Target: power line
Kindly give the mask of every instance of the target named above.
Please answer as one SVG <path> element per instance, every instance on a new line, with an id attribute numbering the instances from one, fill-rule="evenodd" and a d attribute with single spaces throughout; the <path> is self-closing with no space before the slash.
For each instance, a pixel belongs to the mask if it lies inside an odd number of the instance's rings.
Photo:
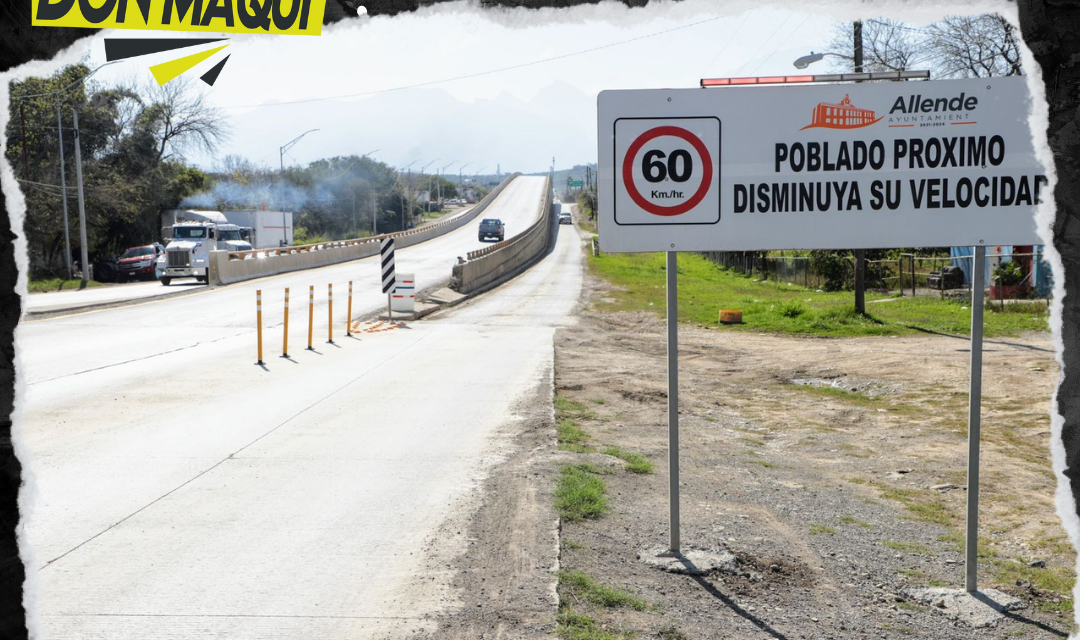
<path id="1" fill-rule="evenodd" d="M 790 11 L 788 15 L 785 19 L 769 37 L 761 42 L 759 46 L 755 51 L 740 67 L 735 73 L 734 75 L 739 75 L 749 62 L 754 59 L 767 43 L 773 39 L 776 35 L 790 19 L 795 13 Z"/>
<path id="2" fill-rule="evenodd" d="M 509 66 L 492 69 L 469 74 L 389 88 L 355 93 L 259 104 L 224 106 L 218 108 L 225 109 L 243 109 L 308 103 L 331 100 L 339 100 L 417 88 L 489 75 L 546 63 L 594 52 L 658 36 L 722 19 L 718 16 L 652 33 L 583 50 Z"/>
<path id="3" fill-rule="evenodd" d="M 750 75 L 754 75 L 763 64 L 776 54 L 779 49 L 790 40 L 791 36 L 800 29 L 811 16 L 807 14 L 797 27 L 792 31 L 765 57 L 762 60 L 750 73 Z"/>
<path id="4" fill-rule="evenodd" d="M 868 19 L 864 22 L 870 22 L 891 28 L 920 33 L 924 33 L 930 30 L 928 27 L 921 28 L 909 27 L 902 23 L 894 22 L 891 23 L 875 19 Z"/>
<path id="5" fill-rule="evenodd" d="M 738 26 L 735 31 L 730 37 L 725 44 L 717 54 L 708 64 L 705 70 L 700 74 L 704 77 L 712 66 L 728 48 L 751 16 L 756 12 L 757 8 L 755 7 L 745 14 L 743 19 Z"/>

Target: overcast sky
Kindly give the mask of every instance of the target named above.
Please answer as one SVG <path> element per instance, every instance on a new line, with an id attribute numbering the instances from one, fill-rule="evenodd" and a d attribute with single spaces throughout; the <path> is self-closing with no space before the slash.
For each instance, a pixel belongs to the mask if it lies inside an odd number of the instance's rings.
<path id="1" fill-rule="evenodd" d="M 559 10 L 480 10 L 463 2 L 387 18 L 361 19 L 327 28 L 320 37 L 234 36 L 229 47 L 185 74 L 221 109 L 233 133 L 214 156 L 194 156 L 190 160 L 209 168 L 225 154 L 239 154 L 265 166 L 278 166 L 280 146 L 306 130 L 319 127 L 284 156 L 286 165 L 304 164 L 320 157 L 373 151 L 376 158 L 397 167 L 415 161 L 414 170 L 426 164 L 429 172 L 455 161 L 449 172 L 469 162 L 465 170 L 539 171 L 547 168 L 553 155 L 559 168 L 596 160 L 595 97 L 600 90 L 622 88 L 694 87 L 704 77 L 775 75 L 795 72 L 791 61 L 813 50 L 822 52 L 836 20 L 850 18 L 844 5 L 826 2 L 815 15 L 786 6 L 812 6 L 792 3 L 760 8 L 754 2 L 725 2 L 721 11 L 716 1 L 691 0 L 632 9 L 613 3 Z M 96 76 L 107 82 L 133 77 L 152 83 L 148 66 L 178 56 L 174 53 L 132 59 L 103 70 Z M 93 66 L 104 62 L 103 37 L 147 37 L 147 32 L 111 30 L 81 43 Z M 904 15 L 891 14 L 917 24 L 935 19 L 941 6 L 910 2 Z M 214 87 L 208 88 L 196 79 L 228 52 L 232 55 Z M 828 72 L 828 62 L 821 62 L 819 72 Z M 216 45 L 182 50 L 184 54 Z M 888 15 L 887 7 L 874 15 Z"/>

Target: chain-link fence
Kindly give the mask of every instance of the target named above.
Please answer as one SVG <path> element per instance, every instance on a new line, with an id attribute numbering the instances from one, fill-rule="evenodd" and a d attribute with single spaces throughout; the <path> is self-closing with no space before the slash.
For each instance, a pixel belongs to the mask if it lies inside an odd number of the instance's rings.
<path id="1" fill-rule="evenodd" d="M 912 296 L 970 297 L 972 255 L 930 256 L 902 254 L 895 259 L 866 260 L 866 290 Z M 758 279 L 790 283 L 817 290 L 849 290 L 854 288 L 854 257 L 835 254 L 821 258 L 809 256 L 770 256 L 761 252 L 704 252 L 704 256 L 714 263 Z M 1052 279 L 1041 251 L 1028 253 L 987 252 L 985 279 L 991 299 L 1049 299 L 1052 291 Z M 1006 278 L 999 267 L 1013 261 L 1019 266 Z"/>

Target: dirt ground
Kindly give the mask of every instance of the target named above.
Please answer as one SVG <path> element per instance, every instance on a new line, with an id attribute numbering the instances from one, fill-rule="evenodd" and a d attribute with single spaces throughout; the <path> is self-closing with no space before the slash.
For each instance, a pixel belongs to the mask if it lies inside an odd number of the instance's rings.
<path id="1" fill-rule="evenodd" d="M 739 559 L 742 571 L 695 577 L 662 573 L 637 559 L 641 550 L 667 544 L 667 445 L 664 323 L 653 314 L 609 314 L 586 310 L 579 325 L 556 337 L 556 393 L 588 407 L 578 421 L 599 451 L 611 445 L 644 454 L 656 463 L 655 475 L 616 472 L 605 476 L 612 505 L 606 517 L 562 526 L 561 569 L 585 572 L 597 580 L 632 593 L 655 606 L 647 612 L 592 608 L 587 611 L 613 631 L 633 631 L 642 637 L 691 638 L 911 638 L 1036 638 L 1065 636 L 1072 625 L 1068 602 L 1038 585 L 1071 584 L 1075 555 L 1054 510 L 1055 481 L 1050 467 L 1050 399 L 1058 377 L 1050 334 L 986 341 L 984 358 L 980 585 L 1021 597 L 1027 605 L 992 628 L 974 629 L 904 595 L 908 587 L 964 585 L 962 534 L 966 494 L 968 340 L 946 336 L 840 339 L 801 338 L 729 332 L 722 327 L 680 327 L 680 383 L 682 538 L 684 549 L 729 550 Z M 591 300 L 602 300 L 608 285 L 591 278 Z"/>
<path id="2" fill-rule="evenodd" d="M 584 310 L 577 325 L 556 334 L 554 393 L 585 408 L 564 415 L 590 435 L 587 453 L 557 448 L 553 421 L 526 421 L 517 435 L 520 453 L 497 468 L 485 482 L 483 503 L 468 526 L 473 552 L 456 558 L 455 613 L 441 620 L 438 638 L 528 638 L 556 636 L 554 597 L 548 597 L 555 570 L 583 572 L 599 583 L 641 597 L 649 606 L 642 610 L 594 605 L 564 587 L 558 590 L 564 604 L 595 619 L 598 632 L 580 638 L 1044 638 L 1065 637 L 1072 628 L 1071 589 L 1076 556 L 1054 510 L 1055 483 L 1050 464 L 1050 400 L 1058 375 L 1049 333 L 985 342 L 979 585 L 1019 597 L 1025 605 L 991 627 L 977 629 L 909 595 L 911 587 L 962 587 L 969 342 L 953 336 L 829 339 L 736 333 L 721 327 L 680 327 L 681 516 L 683 550 L 731 551 L 738 560 L 736 568 L 698 576 L 663 573 L 640 560 L 642 552 L 668 543 L 668 501 L 665 339 L 663 320 L 652 314 L 597 312 L 610 286 L 589 275 Z M 603 469 L 611 509 L 601 518 L 559 524 L 556 562 L 545 560 L 552 495 L 561 466 L 585 462 Z M 621 460 L 599 453 L 612 445 L 644 455 L 655 463 L 654 474 L 624 472 Z M 536 526 L 532 540 L 521 531 Z"/>

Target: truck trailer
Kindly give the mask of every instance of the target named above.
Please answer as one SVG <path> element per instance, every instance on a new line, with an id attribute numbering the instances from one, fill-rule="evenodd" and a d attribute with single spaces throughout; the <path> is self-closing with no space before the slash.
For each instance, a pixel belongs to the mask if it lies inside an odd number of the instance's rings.
<path id="1" fill-rule="evenodd" d="M 293 242 L 293 216 L 292 212 L 256 210 L 231 210 L 222 212 L 229 222 L 243 228 L 251 229 L 251 236 L 248 240 L 254 247 L 259 249 L 283 246 L 291 246 Z"/>
<path id="2" fill-rule="evenodd" d="M 258 210 L 231 210 L 220 212 L 229 223 L 241 228 L 241 237 L 255 248 L 262 249 L 291 245 L 294 241 L 293 232 L 293 212 Z M 186 219 L 185 213 L 193 210 L 165 210 L 161 214 L 162 241 L 166 243 L 171 239 L 172 226 Z"/>

